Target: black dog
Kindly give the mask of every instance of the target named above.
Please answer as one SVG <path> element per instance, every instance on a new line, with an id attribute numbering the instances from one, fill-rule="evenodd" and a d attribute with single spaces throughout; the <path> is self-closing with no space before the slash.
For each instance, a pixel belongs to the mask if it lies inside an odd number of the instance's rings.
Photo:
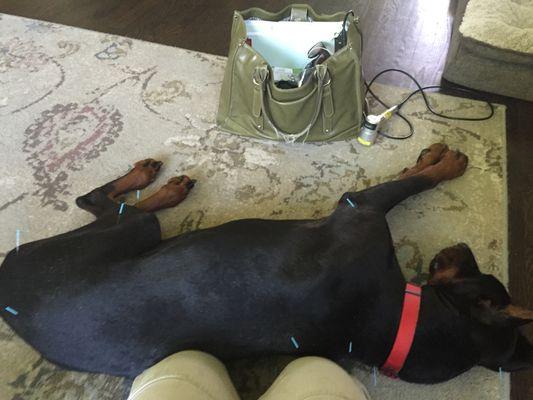
<path id="1" fill-rule="evenodd" d="M 0 304 L 13 306 L 19 315 L 1 314 L 17 333 L 52 362 L 74 369 L 132 377 L 168 355 L 183 349 L 201 349 L 224 359 L 275 354 L 313 354 L 337 359 L 347 354 L 347 343 L 353 342 L 352 357 L 369 365 L 382 366 L 390 351 L 398 329 L 406 284 L 396 259 L 385 215 L 395 205 L 410 196 L 462 175 L 467 165 L 467 157 L 438 143 L 423 151 L 414 167 L 405 170 L 399 179 L 358 192 L 344 194 L 333 214 L 322 220 L 241 220 L 161 241 L 159 223 L 152 212 L 183 201 L 194 182 L 187 177 L 174 178 L 152 197 L 118 214 L 119 205 L 112 200 L 121 194 L 152 183 L 161 164 L 150 159 L 137 163 L 131 173 L 77 199 L 77 204 L 97 216 L 96 221 L 78 230 L 21 246 L 18 252 L 11 250 L 0 269 Z M 533 312 L 511 305 L 507 290 L 492 275 L 482 275 L 468 246 L 461 244 L 441 251 L 430 264 L 430 282 L 422 288 L 421 308 L 413 345 L 399 376 L 406 381 L 426 383 L 445 381 L 479 364 L 495 370 L 513 371 L 533 366 L 533 347 L 518 331 L 517 326 L 533 320 Z"/>

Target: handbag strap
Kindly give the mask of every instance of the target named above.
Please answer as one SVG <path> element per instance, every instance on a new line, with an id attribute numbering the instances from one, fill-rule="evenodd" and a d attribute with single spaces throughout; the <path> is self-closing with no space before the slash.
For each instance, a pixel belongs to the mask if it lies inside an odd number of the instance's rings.
<path id="1" fill-rule="evenodd" d="M 308 20 L 308 10 L 307 6 L 299 4 L 295 4 L 291 6 L 291 10 L 290 21 L 303 21 L 307 22 Z"/>
<path id="2" fill-rule="evenodd" d="M 283 139 L 287 143 L 293 143 L 301 137 L 305 136 L 303 142 L 308 135 L 310 130 L 316 122 L 321 110 L 322 106 L 324 88 L 330 84 L 330 78 L 327 70 L 327 66 L 322 64 L 315 65 L 315 75 L 317 79 L 317 93 L 315 109 L 311 119 L 304 129 L 299 132 L 293 134 L 285 132 L 278 128 L 272 119 L 265 102 L 265 96 L 272 97 L 268 83 L 269 71 L 267 66 L 259 66 L 255 68 L 253 79 L 254 84 L 258 86 L 259 91 L 261 114 L 274 131 L 279 139 Z M 257 124 L 257 128 L 261 129 L 262 125 Z"/>

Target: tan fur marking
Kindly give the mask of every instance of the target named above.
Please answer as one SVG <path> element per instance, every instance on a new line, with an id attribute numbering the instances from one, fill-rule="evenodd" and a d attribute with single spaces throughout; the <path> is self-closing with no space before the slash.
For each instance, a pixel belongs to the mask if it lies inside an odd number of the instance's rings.
<path id="1" fill-rule="evenodd" d="M 458 267 L 451 265 L 453 266 L 449 266 L 443 267 L 435 271 L 431 278 L 428 281 L 429 284 L 443 284 L 451 282 L 457 276 L 460 271 Z"/>
<path id="2" fill-rule="evenodd" d="M 511 304 L 509 305 L 503 309 L 503 312 L 512 317 L 524 320 L 529 320 L 533 321 L 533 311 L 519 306 L 516 306 Z"/>

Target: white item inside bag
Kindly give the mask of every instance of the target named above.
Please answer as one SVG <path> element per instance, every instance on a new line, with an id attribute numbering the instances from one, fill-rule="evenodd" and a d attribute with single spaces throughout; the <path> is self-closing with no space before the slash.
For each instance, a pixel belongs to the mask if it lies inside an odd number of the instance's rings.
<path id="1" fill-rule="evenodd" d="M 334 38 L 342 29 L 342 22 L 308 22 L 282 21 L 246 20 L 245 24 L 247 31 L 247 37 L 250 39 L 252 47 L 263 56 L 270 66 L 295 69 L 302 69 L 309 63 L 308 52 L 311 48 L 319 42 L 323 42 L 330 53 L 334 54 Z"/>

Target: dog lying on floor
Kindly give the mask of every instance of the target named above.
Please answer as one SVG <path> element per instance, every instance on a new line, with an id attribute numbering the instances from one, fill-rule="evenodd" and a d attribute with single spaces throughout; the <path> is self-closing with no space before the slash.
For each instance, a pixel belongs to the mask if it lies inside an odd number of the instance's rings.
<path id="1" fill-rule="evenodd" d="M 98 217 L 85 227 L 54 237 L 22 245 L 9 253 L 0 269 L 0 304 L 12 306 L 19 314 L 1 313 L 5 321 L 25 340 L 49 360 L 67 368 L 132 377 L 172 353 L 186 349 L 199 349 L 227 359 L 276 354 L 319 355 L 337 359 L 346 356 L 350 342 L 350 357 L 372 366 L 383 366 L 393 346 L 400 322 L 406 284 L 398 264 L 385 216 L 388 211 L 404 199 L 465 173 L 468 157 L 439 143 L 423 150 L 414 167 L 404 170 L 399 179 L 357 192 L 344 194 L 330 217 L 318 220 L 241 220 L 161 240 L 159 223 L 153 211 L 178 205 L 196 182 L 185 176 L 173 178 L 151 197 L 120 212 L 115 198 L 129 191 L 144 188 L 153 181 L 162 163 L 150 159 L 138 162 L 128 174 L 77 199 L 77 205 Z M 533 320 L 533 312 L 512 305 L 505 287 L 492 276 L 481 273 L 469 248 L 464 243 L 440 251 L 431 262 L 429 283 L 421 288 L 420 309 L 412 343 L 398 376 L 409 382 L 434 383 L 447 380 L 479 364 L 493 370 L 513 371 L 533 367 L 533 347 L 516 327 Z"/>

